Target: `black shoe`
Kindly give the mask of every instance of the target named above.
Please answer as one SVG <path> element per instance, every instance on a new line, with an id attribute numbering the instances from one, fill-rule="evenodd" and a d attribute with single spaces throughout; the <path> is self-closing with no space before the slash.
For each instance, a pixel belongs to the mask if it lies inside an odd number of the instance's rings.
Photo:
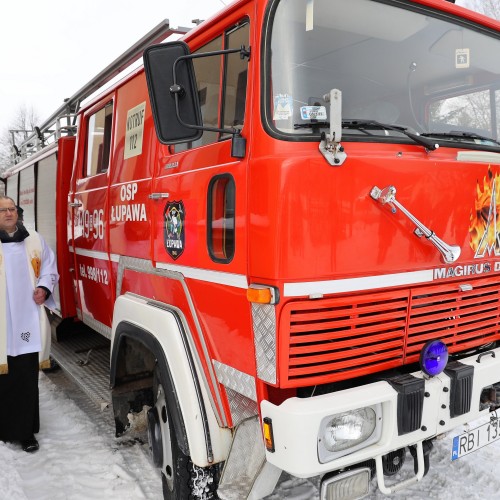
<path id="1" fill-rule="evenodd" d="M 34 452 L 38 450 L 39 448 L 39 444 L 37 440 L 36 440 L 34 436 L 31 437 L 31 438 L 21 441 L 22 449 L 26 452 Z"/>

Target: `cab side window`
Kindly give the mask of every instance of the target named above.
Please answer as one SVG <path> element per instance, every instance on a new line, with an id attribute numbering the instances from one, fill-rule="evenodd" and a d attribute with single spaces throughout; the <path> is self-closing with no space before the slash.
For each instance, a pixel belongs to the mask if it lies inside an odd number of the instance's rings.
<path id="1" fill-rule="evenodd" d="M 111 144 L 111 137 L 113 110 L 113 102 L 108 102 L 105 106 L 93 114 L 88 117 L 87 134 L 86 165 L 85 176 L 88 177 L 107 171 L 109 167 Z"/>
<path id="2" fill-rule="evenodd" d="M 225 80 L 223 102 L 223 128 L 243 127 L 246 96 L 248 59 L 242 59 L 239 53 L 235 53 L 226 55 Z M 226 48 L 239 48 L 244 45 L 248 50 L 249 42 L 249 24 L 247 23 L 237 27 L 226 34 Z"/>
<path id="3" fill-rule="evenodd" d="M 248 58 L 241 59 L 239 53 L 229 54 L 194 58 L 193 63 L 196 77 L 203 122 L 205 126 L 217 128 L 243 127 L 245 110 Z M 192 53 L 201 54 L 224 49 L 239 49 L 243 44 L 248 50 L 249 44 L 249 24 L 246 20 L 232 27 L 216 38 Z M 229 137 L 229 133 L 225 135 L 218 132 L 204 131 L 202 137 L 196 142 L 176 145 L 175 150 L 177 152 L 187 149 L 213 143 Z"/>
<path id="4" fill-rule="evenodd" d="M 193 63 L 196 76 L 202 116 L 204 125 L 217 128 L 219 127 L 220 89 L 221 91 L 220 80 L 220 65 L 216 63 L 220 56 L 193 58 Z M 218 132 L 204 131 L 202 137 L 193 146 L 204 145 L 218 141 Z M 222 37 L 219 37 L 201 48 L 196 53 L 202 53 L 221 50 L 222 44 Z"/>

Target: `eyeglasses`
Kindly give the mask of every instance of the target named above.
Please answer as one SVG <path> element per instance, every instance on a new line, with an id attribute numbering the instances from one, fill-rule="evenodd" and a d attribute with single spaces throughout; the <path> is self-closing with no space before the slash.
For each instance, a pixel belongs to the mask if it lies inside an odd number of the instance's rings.
<path id="1" fill-rule="evenodd" d="M 0 213 L 3 214 L 7 213 L 8 212 L 13 213 L 17 211 L 17 208 L 15 207 L 9 207 L 5 208 L 0 208 Z"/>

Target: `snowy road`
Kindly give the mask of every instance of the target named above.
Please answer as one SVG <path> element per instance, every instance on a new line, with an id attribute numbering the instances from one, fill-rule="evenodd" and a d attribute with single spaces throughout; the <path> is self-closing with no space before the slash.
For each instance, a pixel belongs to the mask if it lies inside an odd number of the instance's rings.
<path id="1" fill-rule="evenodd" d="M 0 471 L 0 500 L 75 500 L 106 499 L 111 500 L 162 499 L 160 474 L 151 467 L 147 454 L 147 446 L 139 444 L 128 437 L 119 439 L 114 438 L 114 426 L 110 410 L 102 412 L 59 371 L 49 375 L 40 374 L 40 406 L 41 432 L 37 435 L 41 449 L 33 454 L 24 453 L 17 444 L 7 444 L 0 442 L 0 460 L 3 465 Z"/>
<path id="2" fill-rule="evenodd" d="M 18 445 L 0 442 L 0 500 L 132 500 L 139 499 L 158 500 L 162 499 L 159 474 L 151 465 L 147 453 L 147 445 L 142 444 L 131 436 L 115 439 L 111 411 L 101 412 L 76 388 L 66 378 L 61 371 L 48 375 L 40 374 L 41 422 L 42 431 L 38 436 L 41 447 L 37 453 L 29 454 L 22 451 Z M 431 456 L 431 469 L 422 482 L 401 493 L 390 497 L 396 499 L 427 500 L 500 499 L 500 440 L 473 454 L 464 457 L 454 463 L 450 463 L 451 435 L 436 443 Z M 288 478 L 283 476 L 276 492 L 266 500 L 292 499 L 297 500 L 313 500 L 319 498 L 317 482 Z M 386 497 L 377 492 L 373 483 L 370 498 L 379 500 Z M 408 453 L 403 472 L 412 468 L 412 462 Z"/>

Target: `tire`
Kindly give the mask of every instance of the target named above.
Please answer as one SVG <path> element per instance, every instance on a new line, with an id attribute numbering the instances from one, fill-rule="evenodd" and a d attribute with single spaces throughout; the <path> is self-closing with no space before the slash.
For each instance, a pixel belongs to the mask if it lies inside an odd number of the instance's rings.
<path id="1" fill-rule="evenodd" d="M 176 436 L 182 430 L 174 429 L 173 423 L 164 390 L 158 371 L 156 369 L 153 384 L 153 406 L 148 412 L 148 432 L 149 444 L 155 466 L 159 467 L 161 472 L 163 496 L 164 500 L 214 500 L 218 498 L 216 493 L 219 476 L 219 465 L 202 468 L 193 464 L 189 456 L 185 455 L 180 448 Z"/>

